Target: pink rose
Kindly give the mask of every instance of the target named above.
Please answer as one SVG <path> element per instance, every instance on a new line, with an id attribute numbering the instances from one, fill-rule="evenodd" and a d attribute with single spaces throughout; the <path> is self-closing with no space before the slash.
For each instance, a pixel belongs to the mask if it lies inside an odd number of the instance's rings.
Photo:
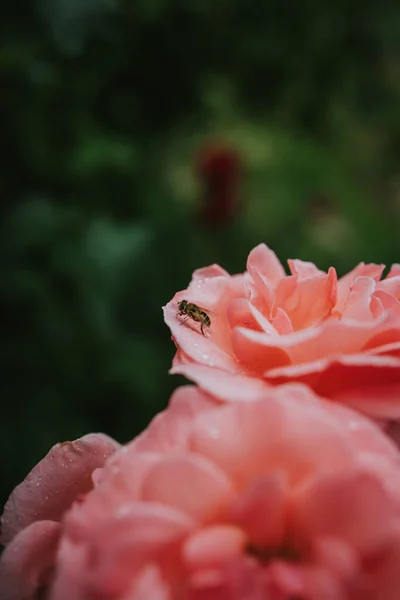
<path id="1" fill-rule="evenodd" d="M 312 264 L 298 260 L 288 260 L 291 275 L 287 276 L 282 265 L 271 250 L 262 244 L 250 252 L 245 274 L 231 276 L 219 266 L 214 265 L 195 271 L 188 289 L 177 293 L 164 309 L 165 318 L 177 347 L 172 372 L 183 374 L 217 397 L 226 380 L 233 378 L 240 391 L 242 386 L 256 395 L 264 383 L 275 385 L 293 381 L 305 383 L 319 395 L 353 407 L 376 419 L 400 419 L 400 265 L 394 265 L 385 279 L 380 280 L 385 265 L 361 264 L 339 280 L 333 267 L 326 274 Z M 178 313 L 178 303 L 184 299 L 210 310 L 211 325 L 202 336 L 198 324 L 189 318 L 185 320 Z"/>
<path id="2" fill-rule="evenodd" d="M 95 487 L 82 502 L 74 504 L 65 518 L 49 600 L 289 600 L 398 600 L 400 585 L 400 475 L 398 450 L 371 421 L 347 408 L 319 399 L 306 387 L 295 384 L 269 389 L 261 400 L 219 403 L 196 388 L 187 386 L 176 391 L 167 410 L 157 416 L 143 434 L 114 454 L 94 475 Z"/>
<path id="3" fill-rule="evenodd" d="M 75 441 L 57 444 L 50 451 L 33 469 L 21 484 L 16 487 L 5 506 L 1 521 L 1 543 L 6 546 L 0 561 L 0 599 L 5 600 L 19 600 L 34 598 L 49 581 L 62 528 L 60 522 L 64 514 L 78 497 L 89 492 L 93 488 L 92 475 L 93 471 L 103 465 L 105 461 L 120 445 L 104 434 L 89 434 Z"/>

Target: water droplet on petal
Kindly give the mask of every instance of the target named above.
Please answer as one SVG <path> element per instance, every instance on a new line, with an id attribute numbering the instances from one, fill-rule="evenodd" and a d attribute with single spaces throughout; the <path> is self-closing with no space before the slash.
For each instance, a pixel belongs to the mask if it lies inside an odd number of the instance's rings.
<path id="1" fill-rule="evenodd" d="M 207 354 L 203 354 L 202 356 L 203 360 L 207 360 L 209 359 L 209 355 Z"/>

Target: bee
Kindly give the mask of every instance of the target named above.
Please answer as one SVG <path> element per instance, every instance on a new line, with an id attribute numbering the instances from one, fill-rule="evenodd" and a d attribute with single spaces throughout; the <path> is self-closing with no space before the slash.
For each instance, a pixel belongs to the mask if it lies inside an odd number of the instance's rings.
<path id="1" fill-rule="evenodd" d="M 205 336 L 204 327 L 209 328 L 211 327 L 211 320 L 209 314 L 216 314 L 209 310 L 210 309 L 205 309 L 199 306 L 184 299 L 178 303 L 178 316 L 185 316 L 184 322 L 188 319 L 192 319 L 193 321 L 201 323 L 200 329 L 202 334 Z"/>

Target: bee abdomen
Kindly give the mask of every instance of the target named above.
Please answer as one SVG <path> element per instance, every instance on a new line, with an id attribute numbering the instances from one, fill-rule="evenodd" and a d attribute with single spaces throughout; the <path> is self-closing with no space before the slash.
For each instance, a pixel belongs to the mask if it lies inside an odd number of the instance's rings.
<path id="1" fill-rule="evenodd" d="M 210 317 L 204 312 L 202 313 L 203 321 L 204 325 L 208 327 L 210 327 L 211 323 Z"/>

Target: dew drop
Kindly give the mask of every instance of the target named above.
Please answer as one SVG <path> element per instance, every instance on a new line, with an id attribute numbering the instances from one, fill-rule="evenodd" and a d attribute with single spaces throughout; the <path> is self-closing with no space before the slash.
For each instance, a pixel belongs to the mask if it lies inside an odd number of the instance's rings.
<path id="1" fill-rule="evenodd" d="M 206 361 L 209 359 L 209 355 L 207 354 L 203 354 L 202 356 L 203 360 L 207 360 Z"/>

